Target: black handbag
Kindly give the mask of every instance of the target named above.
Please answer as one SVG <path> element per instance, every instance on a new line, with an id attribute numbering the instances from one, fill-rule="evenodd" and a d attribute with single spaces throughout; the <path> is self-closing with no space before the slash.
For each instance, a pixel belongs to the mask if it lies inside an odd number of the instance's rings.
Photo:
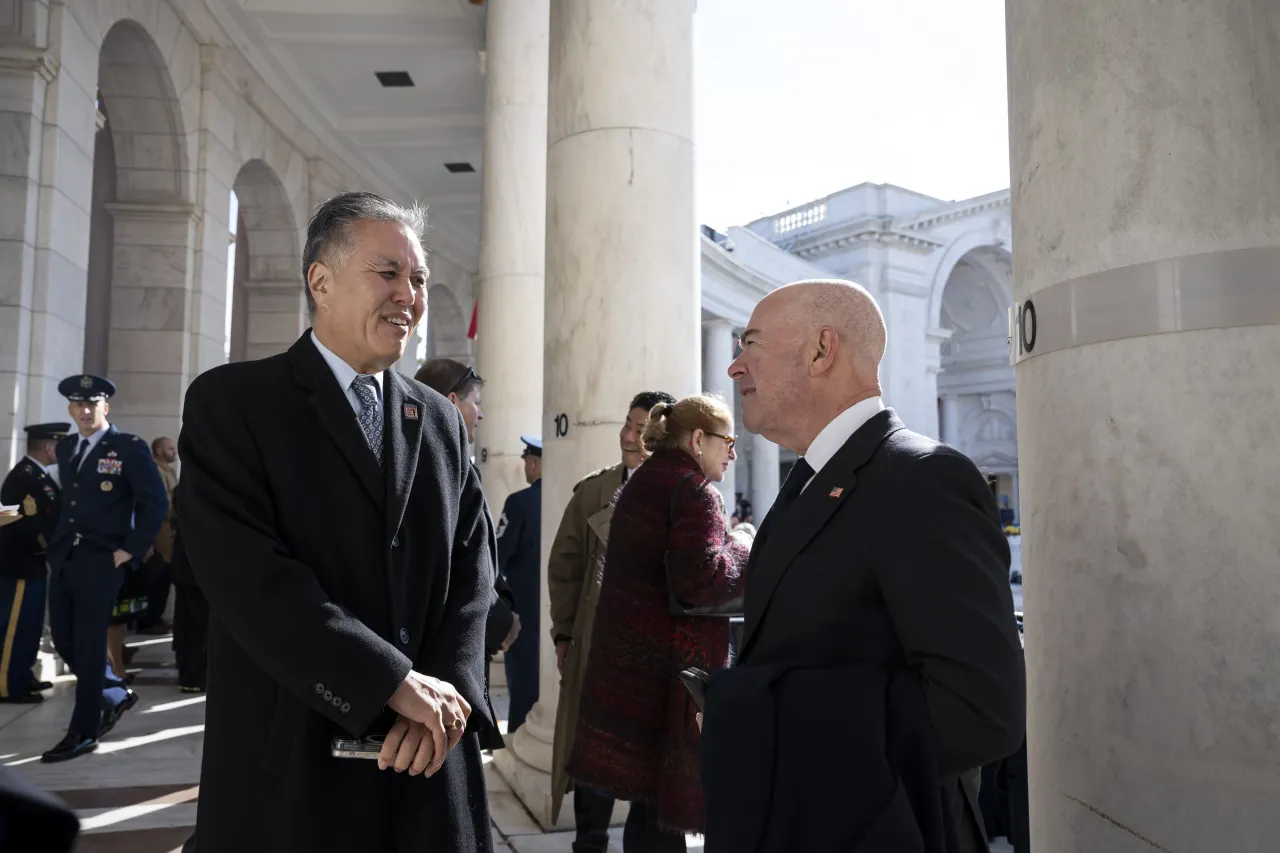
<path id="1" fill-rule="evenodd" d="M 730 618 L 742 616 L 744 612 L 743 597 L 738 596 L 722 604 L 708 605 L 693 605 L 682 602 L 677 596 L 671 582 L 669 549 L 663 556 L 664 570 L 668 593 L 669 609 L 672 616 L 693 617 Z M 683 475 L 672 495 L 669 512 L 669 531 L 675 520 L 678 499 L 686 481 L 697 472 L 690 472 Z"/>

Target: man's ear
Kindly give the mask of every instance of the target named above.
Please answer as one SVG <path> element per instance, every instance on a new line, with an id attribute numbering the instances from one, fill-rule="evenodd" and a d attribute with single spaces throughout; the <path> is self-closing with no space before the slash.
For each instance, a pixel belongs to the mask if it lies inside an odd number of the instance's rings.
<path id="1" fill-rule="evenodd" d="M 814 375 L 825 373 L 834 365 L 839 346 L 839 337 L 837 332 L 833 327 L 825 326 L 818 331 L 816 340 L 811 350 L 810 367 L 810 373 Z"/>
<path id="2" fill-rule="evenodd" d="M 324 303 L 329 293 L 329 284 L 331 280 L 331 272 L 325 263 L 317 261 L 312 263 L 308 270 L 307 277 L 307 285 L 312 294 L 313 298 L 318 306 Z"/>

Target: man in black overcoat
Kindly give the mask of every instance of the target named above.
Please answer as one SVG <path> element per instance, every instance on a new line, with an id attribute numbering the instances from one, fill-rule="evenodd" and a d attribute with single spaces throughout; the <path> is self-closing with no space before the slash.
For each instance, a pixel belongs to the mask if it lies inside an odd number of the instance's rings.
<path id="1" fill-rule="evenodd" d="M 188 391 L 179 445 L 185 472 L 178 490 L 179 527 L 188 559 L 210 607 L 208 693 L 200 804 L 191 849 L 205 853 L 232 851 L 492 851 L 492 841 L 477 730 L 488 724 L 484 695 L 484 628 L 493 593 L 492 525 L 467 450 L 466 431 L 457 410 L 437 393 L 393 370 L 425 306 L 424 214 L 367 193 L 346 193 L 321 205 L 310 222 L 302 267 L 314 325 L 285 355 L 223 366 L 199 376 Z M 377 759 L 332 757 L 332 739 L 386 734 Z"/>
<path id="2" fill-rule="evenodd" d="M 741 392 L 744 426 L 800 455 L 755 540 L 747 573 L 744 636 L 737 664 L 745 672 L 722 679 L 727 688 L 756 671 L 793 674 L 787 678 L 769 676 L 779 708 L 788 707 L 786 684 L 833 672 L 832 689 L 848 681 L 847 671 L 876 674 L 920 692 L 925 712 L 914 730 L 853 728 L 833 734 L 843 742 L 912 744 L 912 760 L 889 762 L 901 781 L 937 777 L 938 799 L 916 804 L 917 834 L 926 839 L 944 837 L 947 852 L 978 853 L 987 849 L 975 796 L 979 767 L 1014 752 L 1023 740 L 1025 707 L 1024 669 L 1008 578 L 1010 557 L 993 496 L 977 467 L 963 454 L 912 431 L 881 401 L 878 370 L 886 345 L 885 321 L 870 294 L 848 281 L 800 282 L 774 291 L 758 305 L 741 339 L 742 351 L 729 369 Z M 703 785 L 745 786 L 738 796 L 708 789 L 707 851 L 724 849 L 714 835 L 718 820 L 732 832 L 735 814 L 759 780 L 735 772 L 734 743 L 760 751 L 763 736 L 776 736 L 780 757 L 787 737 L 820 730 L 811 714 L 776 720 L 777 732 L 732 731 L 742 721 L 730 713 L 716 714 L 718 678 L 709 689 L 703 743 L 724 745 L 721 755 L 703 754 Z M 877 811 L 886 800 L 850 797 L 846 808 L 802 813 L 804 802 L 823 803 L 820 797 L 787 800 L 798 812 L 770 816 L 773 825 L 805 826 L 806 838 L 776 839 L 794 846 L 776 849 L 837 849 L 892 817 Z M 867 791 L 866 767 L 843 763 L 800 771 L 792 755 L 776 759 L 775 772 L 785 765 L 797 778 L 764 780 L 793 791 L 816 785 Z M 865 696 L 866 711 L 883 714 L 889 696 Z M 941 835 L 920 816 L 940 813 Z M 866 853 L 885 850 L 866 837 Z M 715 814 L 715 802 L 731 803 L 724 814 Z"/>

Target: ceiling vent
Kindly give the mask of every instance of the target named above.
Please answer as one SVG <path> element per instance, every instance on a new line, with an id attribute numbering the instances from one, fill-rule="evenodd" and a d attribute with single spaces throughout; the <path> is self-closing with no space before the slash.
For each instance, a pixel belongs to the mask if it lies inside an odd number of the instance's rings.
<path id="1" fill-rule="evenodd" d="M 476 169 L 469 163 L 461 162 L 444 163 L 446 169 L 452 174 L 469 173 L 474 173 Z"/>
<path id="2" fill-rule="evenodd" d="M 382 71 L 374 73 L 381 85 L 386 88 L 411 87 L 415 85 L 409 73 L 405 71 Z"/>

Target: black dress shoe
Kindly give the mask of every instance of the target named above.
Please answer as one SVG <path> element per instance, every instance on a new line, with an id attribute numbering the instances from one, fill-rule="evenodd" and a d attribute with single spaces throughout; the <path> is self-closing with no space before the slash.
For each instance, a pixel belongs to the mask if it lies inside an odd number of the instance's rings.
<path id="1" fill-rule="evenodd" d="M 112 709 L 104 711 L 100 728 L 99 739 L 106 736 L 114 727 L 124 713 L 134 707 L 138 701 L 138 694 L 131 689 L 127 689 L 127 697 Z"/>
<path id="2" fill-rule="evenodd" d="M 180 692 L 184 694 L 201 694 L 205 693 L 205 688 L 201 686 L 192 686 L 184 685 L 179 687 Z"/>
<path id="3" fill-rule="evenodd" d="M 33 692 L 26 693 L 5 697 L 0 697 L 0 703 L 15 704 L 36 704 L 45 700 L 41 694 Z"/>
<path id="4" fill-rule="evenodd" d="M 46 691 L 53 688 L 53 683 L 46 681 L 38 681 L 29 689 L 33 692 Z"/>
<path id="5" fill-rule="evenodd" d="M 64 761 L 76 758 L 96 750 L 98 746 L 98 739 L 83 736 L 73 733 L 68 733 L 61 742 L 49 751 L 43 754 L 41 760 L 45 763 L 52 763 Z"/>

